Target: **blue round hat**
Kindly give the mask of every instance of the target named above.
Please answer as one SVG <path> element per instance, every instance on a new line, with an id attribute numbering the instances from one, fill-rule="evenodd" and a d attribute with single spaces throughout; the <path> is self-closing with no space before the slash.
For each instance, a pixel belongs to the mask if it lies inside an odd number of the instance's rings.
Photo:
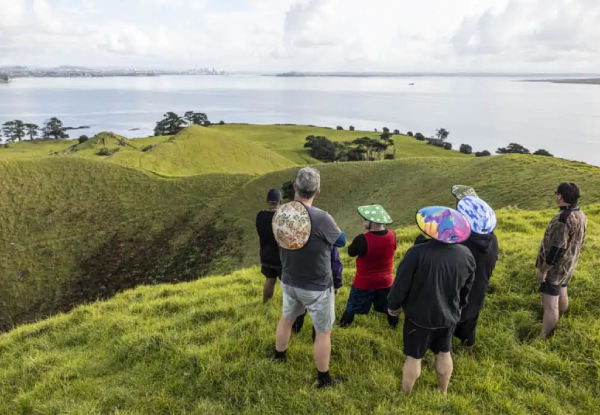
<path id="1" fill-rule="evenodd" d="M 497 224 L 497 219 L 494 210 L 483 200 L 477 197 L 468 196 L 461 199 L 458 204 L 457 210 L 465 216 L 471 225 L 472 232 L 479 234 L 489 234 L 493 232 Z"/>

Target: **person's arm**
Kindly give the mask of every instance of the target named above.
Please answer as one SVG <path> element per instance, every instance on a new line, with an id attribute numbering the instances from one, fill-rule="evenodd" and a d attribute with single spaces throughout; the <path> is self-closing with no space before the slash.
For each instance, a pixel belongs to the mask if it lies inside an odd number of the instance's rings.
<path id="1" fill-rule="evenodd" d="M 356 236 L 353 241 L 348 248 L 348 255 L 351 257 L 363 256 L 367 254 L 367 249 L 368 247 L 366 238 L 364 234 L 359 234 L 361 235 Z"/>
<path id="2" fill-rule="evenodd" d="M 333 277 L 333 281 L 334 289 L 337 290 L 343 286 L 343 280 L 342 276 L 343 270 L 343 265 L 336 247 L 333 247 L 332 250 L 331 261 L 331 265 Z"/>
<path id="3" fill-rule="evenodd" d="M 407 251 L 407 252 L 402 261 L 398 267 L 395 280 L 388 296 L 388 308 L 392 315 L 397 315 L 397 312 L 402 306 L 410 289 L 418 263 L 418 253 L 412 248 Z"/>
<path id="4" fill-rule="evenodd" d="M 552 221 L 549 226 L 548 231 L 548 237 L 543 239 L 543 249 L 546 254 L 544 263 L 540 265 L 537 275 L 538 282 L 541 283 L 545 282 L 547 274 L 564 256 L 567 248 L 569 231 L 568 219 L 563 219 L 561 214 L 561 218 Z"/>
<path id="5" fill-rule="evenodd" d="M 465 308 L 468 303 L 469 294 L 475 278 L 476 266 L 476 262 L 473 256 L 469 252 L 469 271 L 468 276 L 463 287 L 461 288 L 460 293 L 460 300 L 459 307 L 461 311 Z"/>
<path id="6" fill-rule="evenodd" d="M 319 230 L 319 234 L 329 245 L 333 246 L 337 243 L 342 242 L 338 240 L 342 237 L 342 232 L 337 225 L 334 219 L 327 213 L 323 212 L 325 217 L 322 217 L 322 222 Z M 345 242 L 344 240 L 343 246 L 345 246 Z M 345 234 L 343 238 L 345 240 Z"/>
<path id="7" fill-rule="evenodd" d="M 341 232 L 341 233 L 337 240 L 334 242 L 333 246 L 337 247 L 338 248 L 342 248 L 346 246 L 347 241 L 345 232 Z"/>

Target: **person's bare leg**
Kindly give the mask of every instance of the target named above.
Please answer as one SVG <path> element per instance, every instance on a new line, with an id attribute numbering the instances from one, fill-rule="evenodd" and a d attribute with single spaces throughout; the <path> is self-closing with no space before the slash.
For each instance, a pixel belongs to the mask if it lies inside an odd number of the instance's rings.
<path id="1" fill-rule="evenodd" d="M 556 327 L 558 322 L 559 316 L 559 296 L 553 296 L 546 294 L 542 294 L 542 302 L 544 310 L 543 322 L 542 326 L 541 335 L 542 338 L 548 338 L 552 334 Z"/>
<path id="2" fill-rule="evenodd" d="M 295 320 L 282 317 L 279 322 L 276 333 L 276 351 L 281 352 L 286 352 L 292 331 L 292 326 Z"/>
<path id="3" fill-rule="evenodd" d="M 277 279 L 275 278 L 265 278 L 265 281 L 263 289 L 263 303 L 265 303 L 273 297 L 276 283 L 277 283 Z"/>
<path id="4" fill-rule="evenodd" d="M 567 289 L 567 287 L 561 287 L 561 290 L 559 298 L 559 311 L 561 316 L 565 314 L 567 311 L 569 307 L 569 299 Z"/>
<path id="5" fill-rule="evenodd" d="M 402 392 L 406 395 L 411 395 L 414 385 L 416 381 L 420 376 L 421 372 L 421 359 L 415 359 L 411 357 L 407 356 L 404 365 L 403 369 L 402 386 Z"/>
<path id="6" fill-rule="evenodd" d="M 450 352 L 445 353 L 440 353 L 435 357 L 436 370 L 439 386 L 439 390 L 445 395 L 447 395 L 447 391 L 450 379 L 452 375 L 453 369 L 453 362 L 452 357 Z"/>
<path id="7" fill-rule="evenodd" d="M 331 331 L 324 333 L 317 333 L 314 343 L 314 356 L 318 372 L 325 372 L 329 371 L 330 358 L 331 352 Z"/>

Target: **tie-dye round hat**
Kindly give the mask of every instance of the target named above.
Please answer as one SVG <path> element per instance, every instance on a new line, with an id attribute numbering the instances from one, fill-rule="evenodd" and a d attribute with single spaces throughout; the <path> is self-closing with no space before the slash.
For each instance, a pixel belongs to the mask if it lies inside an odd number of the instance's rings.
<path id="1" fill-rule="evenodd" d="M 273 218 L 272 225 L 274 237 L 280 247 L 289 250 L 299 250 L 305 246 L 310 236 L 312 227 L 310 216 L 306 206 L 300 202 L 296 201 L 282 205 L 276 212 Z"/>
<path id="2" fill-rule="evenodd" d="M 475 191 L 472 187 L 463 185 L 454 185 L 451 190 L 452 193 L 454 197 L 458 200 L 460 200 L 464 198 L 469 196 L 474 197 L 478 197 Z"/>
<path id="3" fill-rule="evenodd" d="M 460 200 L 456 209 L 467 218 L 471 226 L 472 232 L 479 234 L 489 234 L 493 232 L 497 224 L 497 219 L 494 211 L 486 202 L 479 198 L 467 196 Z"/>
<path id="4" fill-rule="evenodd" d="M 381 205 L 374 205 L 362 206 L 358 208 L 358 212 L 360 216 L 369 221 L 378 224 L 387 225 L 393 223 L 393 221 L 389 215 Z"/>
<path id="5" fill-rule="evenodd" d="M 453 209 L 439 206 L 433 206 L 420 209 L 416 215 L 416 221 L 420 229 L 428 236 L 438 241 L 449 244 L 461 243 L 465 241 L 469 238 L 471 232 L 471 228 L 469 223 L 465 216 Z"/>

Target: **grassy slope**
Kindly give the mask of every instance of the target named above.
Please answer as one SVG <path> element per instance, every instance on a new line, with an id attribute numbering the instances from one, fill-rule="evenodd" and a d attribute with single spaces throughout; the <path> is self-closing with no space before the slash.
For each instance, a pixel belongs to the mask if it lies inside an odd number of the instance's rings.
<path id="1" fill-rule="evenodd" d="M 465 184 L 474 186 L 480 195 L 497 209 L 511 205 L 524 209 L 537 210 L 553 207 L 555 186 L 562 181 L 574 181 L 581 185 L 584 193 L 584 203 L 600 203 L 600 168 L 550 158 L 527 156 L 501 156 L 499 157 L 458 159 L 448 158 L 416 158 L 371 164 L 358 163 L 331 164 L 318 166 L 322 173 L 322 194 L 316 200 L 316 205 L 330 212 L 341 227 L 351 236 L 362 232 L 362 221 L 356 213 L 356 207 L 365 204 L 380 203 L 389 211 L 397 226 L 413 222 L 416 210 L 426 205 L 450 205 L 454 202 L 449 190 L 453 184 Z M 225 215 L 235 221 L 237 227 L 244 230 L 243 250 L 246 254 L 243 264 L 252 266 L 256 261 L 254 220 L 256 212 L 264 207 L 263 200 L 266 189 L 277 186 L 295 177 L 297 169 L 292 169 L 262 176 L 246 184 L 224 208 Z"/>
<path id="2" fill-rule="evenodd" d="M 432 355 L 426 356 L 423 373 L 411 398 L 398 395 L 402 365 L 401 330 L 390 332 L 385 319 L 378 315 L 359 316 L 351 329 L 333 329 L 332 371 L 348 380 L 334 390 L 320 391 L 313 389 L 314 370 L 309 326 L 291 341 L 288 363 L 279 365 L 269 360 L 281 304 L 280 289 L 271 304 L 261 305 L 261 276 L 256 268 L 176 286 L 144 287 L 118 295 L 114 300 L 78 308 L 72 313 L 20 328 L 0 337 L 0 412 L 10 414 L 67 414 L 261 413 L 308 413 L 531 414 L 592 414 L 600 408 L 600 395 L 597 387 L 600 344 L 598 259 L 600 247 L 600 207 L 586 208 L 590 221 L 589 235 L 571 291 L 571 313 L 561 320 L 556 336 L 546 342 L 535 338 L 540 328 L 540 306 L 534 278 L 533 260 L 545 226 L 553 212 L 500 211 L 499 219 L 500 259 L 480 321 L 479 338 L 475 356 L 467 356 L 459 347 L 455 352 L 455 370 L 447 401 L 437 394 Z M 345 256 L 345 286 L 337 297 L 336 312 L 339 316 L 345 306 L 354 264 Z M 412 226 L 400 232 L 398 260 L 418 233 Z"/>
<path id="3" fill-rule="evenodd" d="M 236 191 L 251 176 L 214 174 L 175 180 L 162 179 L 135 170 L 97 161 L 65 157 L 56 157 L 34 160 L 17 160 L 0 162 L 0 176 L 11 178 L 0 182 L 0 305 L 0 326 L 45 315 L 58 307 L 62 308 L 72 295 L 68 293 L 69 281 L 80 284 L 92 274 L 108 278 L 129 275 L 134 279 L 136 270 L 142 269 L 159 280 L 169 266 L 169 262 L 178 259 L 176 246 L 190 243 L 188 239 L 210 221 L 213 210 Z M 144 260 L 143 254 L 149 243 L 163 250 Z M 211 258 L 196 258 L 196 265 Z M 210 262 L 203 264 L 210 269 Z M 109 281 L 99 283 L 110 285 Z"/>
<path id="4" fill-rule="evenodd" d="M 308 135 L 325 136 L 333 141 L 351 141 L 357 138 L 366 136 L 378 139 L 380 133 L 361 131 L 353 131 L 345 130 L 341 131 L 325 128 L 305 126 L 271 125 L 239 125 L 233 124 L 224 126 L 216 125 L 210 128 L 237 136 L 242 136 L 246 139 L 260 144 L 283 155 L 299 165 L 318 162 L 310 156 L 310 150 L 302 148 Z M 467 157 L 457 151 L 449 151 L 427 145 L 423 142 L 417 141 L 412 137 L 396 134 L 393 138 L 397 149 L 396 158 L 415 157 Z"/>

